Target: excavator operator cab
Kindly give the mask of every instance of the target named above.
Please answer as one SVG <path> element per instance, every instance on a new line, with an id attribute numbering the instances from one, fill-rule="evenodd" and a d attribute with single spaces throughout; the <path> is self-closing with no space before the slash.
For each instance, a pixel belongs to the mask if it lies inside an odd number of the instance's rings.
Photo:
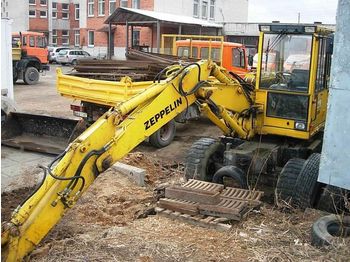
<path id="1" fill-rule="evenodd" d="M 263 104 L 264 110 L 262 133 L 266 132 L 270 134 L 283 135 L 303 139 L 308 139 L 318 132 L 323 127 L 325 122 L 333 43 L 333 31 L 319 24 L 288 24 L 272 23 L 259 25 L 260 34 L 258 63 L 256 84 L 257 92 L 257 103 Z"/>

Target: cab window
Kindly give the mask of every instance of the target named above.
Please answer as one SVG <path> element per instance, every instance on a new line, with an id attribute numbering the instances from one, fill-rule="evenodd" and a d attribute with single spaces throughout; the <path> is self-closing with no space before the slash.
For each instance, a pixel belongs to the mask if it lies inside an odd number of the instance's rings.
<path id="1" fill-rule="evenodd" d="M 177 56 L 180 57 L 190 57 L 190 47 L 186 46 L 187 47 L 183 46 L 179 46 L 181 47 L 178 47 L 177 52 Z M 192 47 L 192 56 L 193 58 L 197 58 L 198 54 L 198 48 L 196 47 Z"/>
<path id="2" fill-rule="evenodd" d="M 328 88 L 330 77 L 330 70 L 332 54 L 331 50 L 332 40 L 331 38 L 320 38 L 319 41 L 318 59 L 318 63 L 316 79 L 316 91 L 320 91 L 324 89 Z"/>
<path id="3" fill-rule="evenodd" d="M 218 61 L 218 63 L 221 59 L 221 55 L 220 48 L 211 48 L 211 56 L 210 58 L 215 61 Z M 201 53 L 200 58 L 203 59 L 208 59 L 209 57 L 209 47 L 202 47 L 201 49 Z"/>
<path id="4" fill-rule="evenodd" d="M 244 51 L 240 48 L 233 48 L 232 51 L 232 65 L 235 67 L 245 68 Z"/>
<path id="5" fill-rule="evenodd" d="M 35 47 L 35 37 L 34 36 L 30 36 L 29 39 L 29 46 L 31 47 Z"/>
<path id="6" fill-rule="evenodd" d="M 43 37 L 39 36 L 38 38 L 37 36 L 37 47 L 44 48 L 46 47 L 46 41 L 45 37 Z"/>
<path id="7" fill-rule="evenodd" d="M 19 36 L 15 36 L 13 37 L 12 38 L 12 47 L 17 48 L 20 46 L 20 37 Z"/>

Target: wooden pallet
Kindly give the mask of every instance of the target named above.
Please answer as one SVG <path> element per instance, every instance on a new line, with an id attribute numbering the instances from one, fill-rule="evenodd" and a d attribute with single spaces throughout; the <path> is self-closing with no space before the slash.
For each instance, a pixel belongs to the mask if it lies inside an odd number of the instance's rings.
<path id="1" fill-rule="evenodd" d="M 251 209 L 259 207 L 261 204 L 260 198 L 264 195 L 262 191 L 252 191 L 243 189 L 227 187 L 218 184 L 191 179 L 182 186 L 173 186 L 165 189 L 165 198 L 159 199 L 157 211 L 160 214 L 175 219 L 183 220 L 192 224 L 203 226 L 211 228 L 216 228 L 228 230 L 231 226 L 226 223 L 232 221 L 239 221 L 244 218 Z"/>

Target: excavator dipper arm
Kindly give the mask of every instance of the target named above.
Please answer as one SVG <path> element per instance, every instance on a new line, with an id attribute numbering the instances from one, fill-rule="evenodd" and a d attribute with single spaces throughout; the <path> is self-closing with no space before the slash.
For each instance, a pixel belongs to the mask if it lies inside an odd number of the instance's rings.
<path id="1" fill-rule="evenodd" d="M 42 167 L 45 175 L 41 184 L 13 213 L 10 222 L 4 224 L 2 228 L 2 258 L 7 261 L 20 261 L 31 252 L 57 223 L 94 181 L 98 175 L 123 157 L 144 140 L 195 102 L 199 99 L 206 99 L 202 95 L 209 97 L 213 92 L 203 92 L 201 96 L 199 90 L 208 85 L 206 81 L 213 72 L 217 74 L 219 81 L 225 82 L 215 70 L 217 66 L 209 61 L 200 61 L 200 62 L 181 67 L 173 71 L 166 80 L 158 81 L 141 93 L 115 107 L 107 112 L 69 145 L 67 149 L 60 155 L 47 167 Z M 230 126 L 224 128 L 224 121 L 213 114 L 215 119 L 227 133 L 231 132 Z M 210 114 L 210 109 L 206 108 Z"/>

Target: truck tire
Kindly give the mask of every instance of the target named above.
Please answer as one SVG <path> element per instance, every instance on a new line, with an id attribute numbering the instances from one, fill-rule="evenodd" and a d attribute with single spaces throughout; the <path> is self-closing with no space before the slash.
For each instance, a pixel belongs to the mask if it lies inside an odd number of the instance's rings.
<path id="1" fill-rule="evenodd" d="M 196 179 L 204 181 L 211 182 L 214 175 L 216 171 L 216 163 L 222 161 L 224 145 L 218 141 L 212 138 L 201 138 L 192 145 L 185 159 L 185 175 L 186 179 Z"/>
<path id="2" fill-rule="evenodd" d="M 34 67 L 27 67 L 24 73 L 24 75 L 23 79 L 25 83 L 25 84 L 29 85 L 33 85 L 38 83 L 39 79 L 39 71 Z"/>
<path id="3" fill-rule="evenodd" d="M 295 187 L 294 202 L 297 207 L 303 209 L 314 206 L 316 198 L 319 193 L 321 189 L 321 183 L 317 182 L 320 162 L 320 153 L 313 153 L 305 162 L 301 170 L 296 182 Z"/>
<path id="4" fill-rule="evenodd" d="M 339 217 L 333 214 L 331 215 L 324 216 L 320 218 L 313 224 L 311 234 L 311 241 L 312 245 L 319 247 L 332 244 L 338 237 L 350 237 L 350 216 Z"/>
<path id="5" fill-rule="evenodd" d="M 345 212 L 349 212 L 349 210 L 346 210 L 345 205 L 345 199 L 349 198 L 348 197 L 348 193 L 347 190 L 334 186 L 330 185 L 326 185 L 323 189 L 317 204 L 317 209 L 325 211 L 330 213 L 334 213 L 337 214 Z"/>
<path id="6" fill-rule="evenodd" d="M 162 148 L 168 146 L 173 140 L 176 132 L 176 128 L 175 121 L 173 120 L 171 120 L 163 126 L 153 134 L 149 137 L 149 141 L 151 145 L 157 148 Z"/>
<path id="7" fill-rule="evenodd" d="M 233 185 L 230 184 L 229 186 L 239 188 L 247 189 L 248 187 L 245 173 L 239 168 L 238 167 L 229 165 L 230 166 L 225 166 L 219 169 L 214 175 L 212 181 L 213 183 L 224 184 L 224 179 L 225 177 L 230 179 L 231 181 L 228 182 L 233 182 Z"/>
<path id="8" fill-rule="evenodd" d="M 295 158 L 291 158 L 285 165 L 280 173 L 280 174 L 277 181 L 275 191 L 275 199 L 276 203 L 283 201 L 290 204 L 294 196 L 294 193 L 295 185 L 301 170 L 305 161 L 304 159 Z"/>

